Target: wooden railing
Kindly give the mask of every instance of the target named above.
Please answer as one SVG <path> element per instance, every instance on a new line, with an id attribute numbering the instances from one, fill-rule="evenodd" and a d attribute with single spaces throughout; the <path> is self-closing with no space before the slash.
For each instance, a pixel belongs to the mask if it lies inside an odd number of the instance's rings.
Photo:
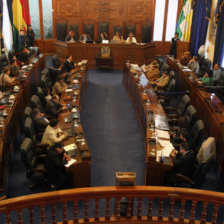
<path id="1" fill-rule="evenodd" d="M 224 194 L 215 192 L 180 188 L 154 187 L 136 186 L 138 187 L 103 187 L 83 188 L 45 193 L 37 194 L 4 200 L 0 201 L 0 223 L 61 223 L 143 223 L 223 223 L 224 210 L 223 206 L 224 202 Z"/>

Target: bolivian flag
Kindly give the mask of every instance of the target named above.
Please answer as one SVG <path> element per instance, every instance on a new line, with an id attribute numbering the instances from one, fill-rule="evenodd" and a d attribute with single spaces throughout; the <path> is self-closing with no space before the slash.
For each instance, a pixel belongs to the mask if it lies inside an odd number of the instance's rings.
<path id="1" fill-rule="evenodd" d="M 28 0 L 13 0 L 12 4 L 13 18 L 13 34 L 14 44 L 15 50 L 18 50 L 19 43 L 18 42 L 19 32 L 21 29 L 25 30 L 27 29 L 27 25 L 30 24 L 30 18 L 29 9 Z"/>
<path id="2" fill-rule="evenodd" d="M 177 32 L 179 33 L 179 37 L 181 41 L 189 41 L 190 39 L 191 31 L 192 19 L 193 15 L 193 11 L 191 7 L 192 3 L 192 0 L 185 0 L 183 4 L 183 6 L 182 10 L 178 19 L 177 26 Z"/>

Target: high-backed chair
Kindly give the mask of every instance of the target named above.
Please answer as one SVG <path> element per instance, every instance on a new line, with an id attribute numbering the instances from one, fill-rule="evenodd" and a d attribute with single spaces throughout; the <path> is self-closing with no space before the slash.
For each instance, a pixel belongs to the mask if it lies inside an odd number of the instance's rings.
<path id="1" fill-rule="evenodd" d="M 31 98 L 30 103 L 32 110 L 33 108 L 37 108 L 42 112 L 44 112 L 44 106 L 42 104 L 40 99 L 38 95 L 33 95 Z"/>
<path id="2" fill-rule="evenodd" d="M 161 73 L 165 71 L 168 72 L 169 72 L 170 67 L 169 66 L 167 63 L 163 63 L 160 68 L 161 69 L 159 69 Z"/>
<path id="3" fill-rule="evenodd" d="M 120 33 L 122 36 L 122 26 L 114 26 L 113 29 L 113 34 L 115 35 L 116 32 Z"/>
<path id="4" fill-rule="evenodd" d="M 54 68 L 58 68 L 60 66 L 60 62 L 58 56 L 57 55 L 53 55 L 52 59 L 52 63 Z"/>
<path id="5" fill-rule="evenodd" d="M 26 119 L 26 117 L 30 117 L 31 119 L 32 115 L 32 108 L 29 106 L 27 106 L 24 111 L 24 119 Z"/>
<path id="6" fill-rule="evenodd" d="M 178 104 L 177 104 L 175 108 L 175 106 L 171 107 L 171 106 L 164 107 L 165 113 L 166 111 L 166 115 L 170 118 L 175 117 L 179 117 L 183 115 L 188 105 L 190 105 L 190 101 L 191 101 L 189 96 L 188 95 L 184 95 L 180 100 Z"/>
<path id="7" fill-rule="evenodd" d="M 152 26 L 150 25 L 143 25 L 142 28 L 142 41 L 143 43 L 147 43 L 151 42 L 152 38 Z"/>
<path id="8" fill-rule="evenodd" d="M 43 89 L 41 87 L 37 87 L 37 96 L 38 96 L 40 100 L 42 105 L 43 105 L 44 108 L 46 104 L 46 102 L 45 95 Z"/>
<path id="9" fill-rule="evenodd" d="M 125 38 L 127 38 L 129 34 L 129 33 L 133 33 L 135 37 L 136 35 L 136 26 L 125 26 Z"/>
<path id="10" fill-rule="evenodd" d="M 69 31 L 72 31 L 70 30 L 74 31 L 77 38 L 78 40 L 78 32 L 79 34 L 78 29 L 78 24 L 68 24 Z"/>
<path id="11" fill-rule="evenodd" d="M 58 23 L 56 24 L 57 34 L 57 40 L 61 41 L 65 41 L 65 40 L 67 33 L 67 24 L 65 23 Z"/>
<path id="12" fill-rule="evenodd" d="M 170 71 L 169 74 L 169 78 L 170 80 L 175 79 L 176 75 L 174 71 Z"/>
<path id="13" fill-rule="evenodd" d="M 197 120 L 192 127 L 190 131 L 192 142 L 194 148 L 197 152 L 200 148 L 202 143 L 205 139 L 205 131 L 204 122 L 201 120 Z"/>
<path id="14" fill-rule="evenodd" d="M 84 24 L 84 33 L 88 34 L 91 38 L 93 41 L 94 39 L 94 25 L 92 24 Z"/>
<path id="15" fill-rule="evenodd" d="M 44 167 L 43 158 L 41 159 L 37 156 L 33 150 L 33 143 L 31 139 L 29 138 L 25 138 L 20 147 L 21 157 L 24 165 L 26 169 L 26 174 L 27 178 L 31 180 L 34 183 L 29 186 L 31 188 L 33 188 L 40 184 L 43 185 L 45 184 L 46 180 L 46 171 Z"/>
<path id="16" fill-rule="evenodd" d="M 211 60 L 210 60 L 206 58 L 206 59 L 203 60 L 200 66 L 199 73 L 200 76 L 203 76 L 205 73 L 206 72 L 210 70 L 211 68 Z"/>
<path id="17" fill-rule="evenodd" d="M 4 67 L 8 65 L 8 60 L 5 54 L 1 54 L 3 55 L 0 55 L 0 73 L 2 71 Z"/>
<path id="18" fill-rule="evenodd" d="M 98 27 L 98 37 L 101 33 L 105 32 L 107 35 L 109 32 L 109 23 L 107 22 L 99 22 Z"/>
<path id="19" fill-rule="evenodd" d="M 10 60 L 11 62 L 14 55 L 15 57 L 15 51 L 16 50 L 13 49 L 9 50 L 8 55 L 9 62 Z"/>

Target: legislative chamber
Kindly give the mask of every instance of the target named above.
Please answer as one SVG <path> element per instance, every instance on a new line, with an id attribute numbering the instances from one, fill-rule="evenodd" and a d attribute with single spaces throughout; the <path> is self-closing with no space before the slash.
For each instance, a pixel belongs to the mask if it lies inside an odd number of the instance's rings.
<path id="1" fill-rule="evenodd" d="M 0 223 L 170 223 L 224 223 L 224 54 L 224 39 L 222 34 L 224 17 L 224 0 L 218 0 L 113 0 L 23 0 L 3 0 L 0 5 L 1 34 L 0 77 Z"/>

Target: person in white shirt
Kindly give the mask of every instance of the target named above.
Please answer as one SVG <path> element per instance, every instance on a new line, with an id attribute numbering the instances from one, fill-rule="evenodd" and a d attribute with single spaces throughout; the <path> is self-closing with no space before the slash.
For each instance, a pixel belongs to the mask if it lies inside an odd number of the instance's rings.
<path id="1" fill-rule="evenodd" d="M 137 41 L 132 32 L 130 33 L 129 34 L 129 35 L 127 39 L 126 38 L 126 43 L 137 43 Z"/>
<path id="2" fill-rule="evenodd" d="M 67 133 L 63 134 L 62 130 L 58 127 L 58 121 L 57 119 L 53 119 L 50 121 L 50 125 L 47 126 L 44 132 L 42 139 L 41 144 L 46 144 L 48 145 L 48 149 L 55 144 L 55 143 L 60 142 L 67 137 Z"/>

